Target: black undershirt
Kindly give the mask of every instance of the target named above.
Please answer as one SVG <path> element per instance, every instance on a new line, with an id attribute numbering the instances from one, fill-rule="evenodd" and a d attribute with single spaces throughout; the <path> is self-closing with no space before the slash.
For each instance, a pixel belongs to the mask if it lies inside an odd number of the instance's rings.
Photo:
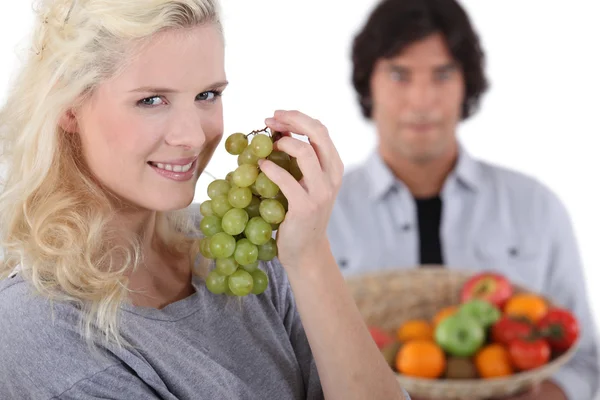
<path id="1" fill-rule="evenodd" d="M 440 226 L 442 206 L 441 199 L 439 196 L 427 198 L 416 198 L 419 233 L 420 264 L 443 264 L 443 260 L 440 237 Z"/>

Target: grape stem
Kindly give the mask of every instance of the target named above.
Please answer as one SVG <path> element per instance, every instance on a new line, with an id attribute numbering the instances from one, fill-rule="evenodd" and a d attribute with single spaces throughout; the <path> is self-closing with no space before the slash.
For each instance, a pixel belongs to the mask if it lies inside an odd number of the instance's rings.
<path id="1" fill-rule="evenodd" d="M 254 130 L 244 136 L 246 136 L 246 138 L 252 135 L 253 135 L 257 134 L 261 132 L 266 132 L 267 134 L 268 127 L 266 127 L 260 130 Z"/>

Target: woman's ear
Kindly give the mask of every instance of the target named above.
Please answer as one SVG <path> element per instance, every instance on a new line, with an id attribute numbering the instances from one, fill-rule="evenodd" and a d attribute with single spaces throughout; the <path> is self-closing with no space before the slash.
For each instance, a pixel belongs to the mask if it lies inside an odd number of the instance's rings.
<path id="1" fill-rule="evenodd" d="M 70 109 L 61 115 L 59 122 L 59 125 L 65 132 L 70 133 L 79 133 L 79 128 L 77 118 L 74 113 L 73 109 Z"/>

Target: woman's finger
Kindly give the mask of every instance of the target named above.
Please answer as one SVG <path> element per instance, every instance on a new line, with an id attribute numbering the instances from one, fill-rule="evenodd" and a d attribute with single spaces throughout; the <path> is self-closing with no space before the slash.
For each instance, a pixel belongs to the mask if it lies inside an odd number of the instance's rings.
<path id="1" fill-rule="evenodd" d="M 277 142 L 276 146 L 277 150 L 282 151 L 297 159 L 298 166 L 302 172 L 304 183 L 310 194 L 324 189 L 324 174 L 321 168 L 321 165 L 313 147 L 309 144 L 291 137 L 282 137 Z"/>
<path id="2" fill-rule="evenodd" d="M 310 143 L 314 146 L 324 171 L 330 174 L 338 174 L 340 168 L 341 160 L 325 126 L 318 121 L 298 111 L 285 111 L 279 110 L 274 113 L 274 117 L 265 121 L 267 125 L 277 123 L 280 129 L 288 131 L 308 137 Z"/>
<path id="3" fill-rule="evenodd" d="M 262 172 L 272 181 L 278 186 L 280 190 L 287 199 L 290 208 L 296 207 L 299 204 L 304 204 L 308 199 L 308 194 L 289 172 L 282 168 L 280 166 L 269 160 L 264 159 L 259 161 L 259 166 Z"/>

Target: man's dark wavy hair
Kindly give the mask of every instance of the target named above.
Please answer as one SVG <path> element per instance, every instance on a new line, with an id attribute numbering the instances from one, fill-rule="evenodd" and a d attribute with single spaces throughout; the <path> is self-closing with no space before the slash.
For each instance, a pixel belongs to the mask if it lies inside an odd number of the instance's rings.
<path id="1" fill-rule="evenodd" d="M 362 29 L 355 37 L 352 48 L 352 61 L 353 65 L 352 82 L 357 94 L 363 116 L 370 119 L 372 111 L 370 96 L 370 80 L 376 61 L 382 58 L 392 58 L 400 54 L 405 47 L 432 34 L 441 33 L 445 39 L 451 54 L 462 69 L 465 81 L 465 98 L 462 108 L 462 120 L 467 118 L 478 110 L 481 97 L 488 88 L 488 83 L 484 73 L 484 54 L 478 38 L 464 9 L 454 0 L 384 0 L 375 7 Z"/>

